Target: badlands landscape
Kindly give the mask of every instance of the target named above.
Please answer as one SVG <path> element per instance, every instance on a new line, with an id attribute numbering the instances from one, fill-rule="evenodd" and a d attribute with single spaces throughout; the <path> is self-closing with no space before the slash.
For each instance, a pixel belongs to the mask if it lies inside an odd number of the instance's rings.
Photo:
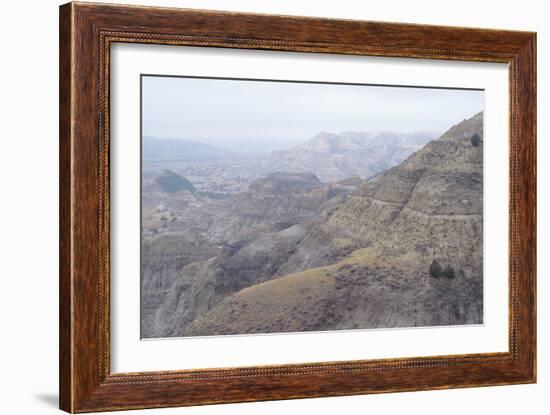
<path id="1" fill-rule="evenodd" d="M 478 324 L 483 323 L 483 112 L 450 127 L 445 133 L 416 132 L 407 133 L 358 131 L 335 134 L 323 132 L 287 149 L 260 153 L 224 149 L 190 140 L 142 138 L 141 338 L 194 336 Z"/>

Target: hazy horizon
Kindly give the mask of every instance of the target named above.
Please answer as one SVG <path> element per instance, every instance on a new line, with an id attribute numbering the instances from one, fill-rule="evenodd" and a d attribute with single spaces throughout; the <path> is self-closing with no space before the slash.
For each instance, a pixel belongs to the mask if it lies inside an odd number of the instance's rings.
<path id="1" fill-rule="evenodd" d="M 237 148 L 242 151 L 261 151 L 282 149 L 305 142 L 320 132 L 341 133 L 347 131 L 388 131 L 400 133 L 425 132 L 444 132 L 453 125 L 483 110 L 484 92 L 480 90 L 464 90 L 393 86 L 383 86 L 221 79 L 149 76 L 142 76 L 142 136 L 164 139 L 181 139 L 205 143 L 228 149 Z"/>
<path id="2" fill-rule="evenodd" d="M 235 153 L 254 154 L 262 153 L 281 150 L 287 150 L 308 142 L 319 134 L 338 134 L 356 131 L 348 131 L 336 132 L 328 131 L 320 131 L 316 134 L 312 136 L 296 138 L 289 138 L 274 139 L 268 142 L 267 140 L 257 140 L 254 138 L 241 138 L 237 137 L 218 140 L 214 139 L 210 140 L 196 140 L 183 137 L 174 138 L 172 137 L 158 137 L 144 134 L 142 139 L 163 140 L 175 140 L 208 145 L 221 150 L 229 150 Z M 411 131 L 410 134 L 429 134 L 434 136 L 434 139 L 439 137 L 444 131 Z M 364 130 L 363 132 L 371 132 L 407 134 L 409 132 L 396 132 L 387 130 L 383 131 Z"/>

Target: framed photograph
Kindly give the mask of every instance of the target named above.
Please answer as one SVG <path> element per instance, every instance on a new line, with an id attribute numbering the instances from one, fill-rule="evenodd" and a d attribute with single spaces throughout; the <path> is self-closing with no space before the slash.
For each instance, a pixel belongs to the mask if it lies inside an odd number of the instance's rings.
<path id="1" fill-rule="evenodd" d="M 60 8 L 60 407 L 69 413 L 527 383 L 536 382 L 536 107 L 536 34 L 525 32 L 69 2 Z"/>

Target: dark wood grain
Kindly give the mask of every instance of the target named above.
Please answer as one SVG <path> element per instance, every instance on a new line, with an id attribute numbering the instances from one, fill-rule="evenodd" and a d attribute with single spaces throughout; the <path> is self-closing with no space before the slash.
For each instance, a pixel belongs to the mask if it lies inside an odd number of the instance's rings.
<path id="1" fill-rule="evenodd" d="M 71 103 L 73 98 L 71 85 L 72 25 L 71 15 L 69 6 L 60 8 L 59 29 L 60 36 L 59 41 L 60 48 L 59 55 L 59 101 L 60 105 L 59 124 L 60 143 L 59 166 L 59 186 L 60 190 L 59 209 L 59 250 L 60 254 L 59 263 L 60 276 L 59 289 L 59 341 L 60 357 L 59 361 L 60 387 L 59 399 L 60 407 L 66 410 L 72 410 L 72 393 L 73 373 L 71 365 L 72 357 L 71 337 L 72 339 L 71 302 L 73 290 L 71 288 L 71 257 L 72 247 L 70 234 L 71 222 L 71 149 L 72 134 L 71 125 L 72 116 Z"/>
<path id="2" fill-rule="evenodd" d="M 536 377 L 535 263 L 536 257 L 536 70 L 536 37 L 534 33 L 479 29 L 199 11 L 176 9 L 72 3 L 60 8 L 60 407 L 69 412 L 79 412 L 325 396 L 524 383 L 534 382 Z M 119 374 L 110 372 L 109 313 L 109 229 L 109 73 L 110 45 L 116 42 L 161 44 L 256 49 L 509 63 L 510 67 L 510 309 L 509 352 L 420 358 L 314 363 L 278 366 Z"/>

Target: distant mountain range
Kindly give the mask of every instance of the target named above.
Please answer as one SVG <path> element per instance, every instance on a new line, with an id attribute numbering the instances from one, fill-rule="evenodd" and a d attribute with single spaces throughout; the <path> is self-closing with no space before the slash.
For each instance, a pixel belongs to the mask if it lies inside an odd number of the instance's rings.
<path id="1" fill-rule="evenodd" d="M 187 162 L 195 162 L 225 159 L 235 157 L 235 154 L 227 150 L 221 149 L 212 145 L 190 140 L 176 139 L 161 139 L 144 136 L 142 142 L 142 156 L 144 164 L 150 164 L 161 165 L 162 163 Z"/>
<path id="2" fill-rule="evenodd" d="M 367 178 L 398 164 L 411 154 L 436 137 L 437 133 L 431 132 L 401 133 L 386 132 L 361 132 L 353 131 L 340 134 L 321 133 L 304 143 L 284 150 L 255 155 L 241 151 L 237 148 L 233 152 L 207 144 L 187 140 L 143 138 L 143 162 L 145 167 L 160 170 L 165 168 L 176 169 L 183 163 L 198 162 L 216 163 L 221 160 L 248 160 L 250 178 L 260 177 L 275 172 L 308 172 L 314 174 L 323 182 L 333 182 L 352 177 Z"/>
<path id="3" fill-rule="evenodd" d="M 336 181 L 355 176 L 367 178 L 398 164 L 427 143 L 437 137 L 437 133 L 433 132 L 399 133 L 389 132 L 365 132 L 351 131 L 337 134 L 322 132 L 305 143 L 286 150 L 273 152 L 261 161 L 261 171 L 309 171 L 314 173 L 321 181 L 328 182 Z"/>

